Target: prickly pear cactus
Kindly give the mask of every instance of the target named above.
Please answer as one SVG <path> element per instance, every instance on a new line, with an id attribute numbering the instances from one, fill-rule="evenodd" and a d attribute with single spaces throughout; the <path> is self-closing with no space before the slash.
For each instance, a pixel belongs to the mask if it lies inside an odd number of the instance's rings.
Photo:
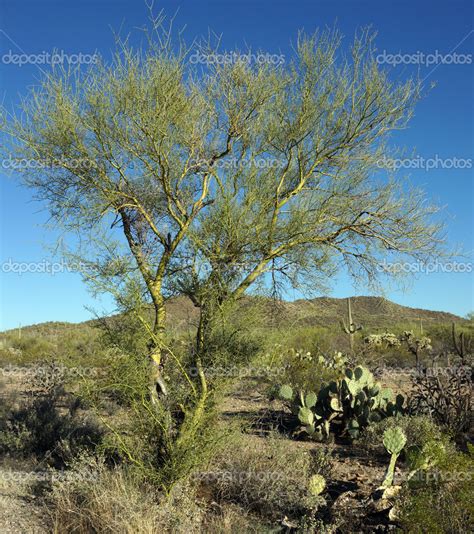
<path id="1" fill-rule="evenodd" d="M 407 438 L 403 430 L 399 427 L 393 427 L 395 428 L 390 428 L 385 431 L 383 437 L 383 443 L 385 447 L 390 454 L 394 454 L 399 455 L 403 449 L 406 443 Z"/>
<path id="2" fill-rule="evenodd" d="M 309 490 L 310 494 L 314 496 L 318 496 L 324 491 L 326 487 L 326 483 L 325 479 L 322 475 L 318 474 L 315 474 L 310 478 L 309 483 Z"/>
<path id="3" fill-rule="evenodd" d="M 295 417 L 299 419 L 300 428 L 314 439 L 319 439 L 329 438 L 329 430 L 344 433 L 354 439 L 358 437 L 361 431 L 372 422 L 377 422 L 386 417 L 396 415 L 404 412 L 404 398 L 401 394 L 396 397 L 390 388 L 383 388 L 374 378 L 373 374 L 365 367 L 359 366 L 354 369 L 347 368 L 343 377 L 329 382 L 322 387 L 317 394 L 313 392 L 300 392 L 297 396 L 289 384 L 280 387 L 277 394 L 279 398 L 286 401 Z"/>
<path id="4" fill-rule="evenodd" d="M 293 399 L 293 389 L 288 385 L 283 385 L 278 389 L 278 394 L 279 398 L 283 400 L 290 401 Z"/>
<path id="5" fill-rule="evenodd" d="M 385 431 L 383 437 L 383 443 L 388 452 L 392 455 L 390 461 L 382 486 L 383 487 L 390 487 L 393 483 L 396 460 L 406 444 L 406 435 L 400 427 L 393 427 L 395 428 L 390 428 Z"/>
<path id="6" fill-rule="evenodd" d="M 308 392 L 305 397 L 305 406 L 309 408 L 313 408 L 316 404 L 317 400 L 317 396 L 316 393 L 312 392 Z"/>
<path id="7" fill-rule="evenodd" d="M 301 424 L 304 425 L 313 425 L 314 423 L 314 417 L 313 413 L 310 408 L 304 406 L 299 409 L 298 416 L 298 418 Z"/>

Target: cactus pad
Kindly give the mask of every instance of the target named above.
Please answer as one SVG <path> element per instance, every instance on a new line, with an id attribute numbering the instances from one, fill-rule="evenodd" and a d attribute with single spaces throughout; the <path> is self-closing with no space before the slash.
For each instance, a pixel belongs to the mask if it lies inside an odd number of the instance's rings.
<path id="1" fill-rule="evenodd" d="M 283 385 L 279 388 L 278 395 L 282 400 L 292 400 L 293 396 L 293 389 L 288 385 Z"/>
<path id="2" fill-rule="evenodd" d="M 309 491 L 311 495 L 316 496 L 320 495 L 324 490 L 326 486 L 326 482 L 324 477 L 321 475 L 317 474 L 312 476 L 311 477 L 309 481 Z"/>
<path id="3" fill-rule="evenodd" d="M 405 434 L 400 427 L 388 428 L 390 429 L 385 430 L 383 437 L 383 443 L 385 447 L 390 454 L 400 454 L 406 443 L 407 439 Z"/>

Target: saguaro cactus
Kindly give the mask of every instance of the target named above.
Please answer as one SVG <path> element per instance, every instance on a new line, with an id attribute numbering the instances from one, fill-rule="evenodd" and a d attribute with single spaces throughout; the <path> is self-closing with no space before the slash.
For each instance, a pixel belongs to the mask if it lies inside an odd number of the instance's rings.
<path id="1" fill-rule="evenodd" d="M 351 304 L 351 300 L 349 297 L 347 300 L 347 306 L 348 320 L 347 325 L 343 318 L 341 322 L 343 330 L 349 335 L 351 352 L 354 348 L 354 336 L 356 332 L 362 329 L 362 325 L 357 325 L 353 322 L 352 317 Z"/>
<path id="2" fill-rule="evenodd" d="M 470 353 L 470 340 L 469 338 L 467 344 L 464 332 L 461 332 L 457 337 L 455 328 L 455 324 L 453 321 L 452 326 L 452 334 L 453 344 L 456 352 L 461 358 L 463 362 L 467 354 Z"/>

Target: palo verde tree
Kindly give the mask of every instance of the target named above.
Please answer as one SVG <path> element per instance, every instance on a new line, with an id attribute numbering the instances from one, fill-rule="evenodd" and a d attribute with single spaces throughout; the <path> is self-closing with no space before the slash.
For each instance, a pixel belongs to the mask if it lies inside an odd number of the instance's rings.
<path id="1" fill-rule="evenodd" d="M 173 41 L 158 18 L 142 50 L 121 42 L 110 62 L 100 61 L 86 69 L 67 70 L 56 67 L 22 102 L 21 112 L 4 120 L 10 158 L 44 163 L 22 167 L 24 178 L 49 209 L 52 219 L 77 236 L 75 257 L 80 260 L 84 274 L 96 289 L 112 292 L 121 308 L 133 310 L 147 333 L 152 380 L 151 394 L 157 403 L 167 387 L 160 374 L 166 349 L 166 298 L 176 289 L 190 296 L 201 311 L 195 354 L 200 386 L 192 385 L 197 401 L 187 424 L 193 429 L 206 406 L 207 385 L 201 361 L 208 323 L 223 302 L 239 298 L 258 280 L 266 280 L 265 275 L 294 284 L 310 284 L 330 274 L 342 259 L 352 272 L 374 279 L 382 255 L 424 258 L 437 251 L 439 227 L 429 222 L 433 209 L 426 204 L 423 195 L 386 178 L 382 163 L 390 154 L 387 144 L 390 132 L 405 127 L 421 89 L 416 82 L 393 83 L 375 62 L 371 34 L 366 31 L 356 38 L 349 54 L 341 52 L 341 37 L 336 30 L 299 38 L 292 57 L 283 62 L 252 62 L 247 55 L 222 64 L 209 46 L 193 48 Z M 204 63 L 189 58 L 208 58 Z M 145 313 L 151 303 L 152 317 Z"/>
<path id="2" fill-rule="evenodd" d="M 435 207 L 428 204 L 423 192 L 412 188 L 391 173 L 389 163 L 395 151 L 388 143 L 391 132 L 405 127 L 420 96 L 421 85 L 412 79 L 402 83 L 392 83 L 374 59 L 373 35 L 366 31 L 356 38 L 348 57 L 341 53 L 341 37 L 338 32 L 327 31 L 308 38 L 302 34 L 298 40 L 295 57 L 282 67 L 253 66 L 246 63 L 213 65 L 212 75 L 217 80 L 213 100 L 217 115 L 240 135 L 232 144 L 231 150 L 215 167 L 213 203 L 199 213 L 190 233 L 191 256 L 185 261 L 188 269 L 179 271 L 176 284 L 179 290 L 189 295 L 201 310 L 200 341 L 202 346 L 207 323 L 223 303 L 235 301 L 259 281 L 265 286 L 315 289 L 343 265 L 357 280 L 376 285 L 383 275 L 394 275 L 397 270 L 383 269 L 392 261 L 426 261 L 442 252 L 441 224 L 434 222 Z"/>
<path id="3" fill-rule="evenodd" d="M 216 81 L 199 79 L 198 73 L 187 60 L 190 50 L 181 42 L 172 44 L 161 16 L 153 20 L 152 31 L 148 34 L 146 50 L 135 50 L 118 40 L 118 50 L 108 65 L 101 60 L 88 69 L 66 70 L 60 67 L 53 70 L 22 101 L 20 114 L 4 113 L 4 129 L 12 141 L 6 148 L 9 158 L 28 163 L 21 166 L 26 184 L 35 190 L 37 199 L 46 203 L 52 218 L 65 230 L 76 235 L 76 249 L 70 254 L 95 290 L 112 292 L 121 310 L 133 310 L 149 336 L 149 354 L 152 365 L 152 397 L 166 393 L 166 385 L 161 376 L 166 318 L 164 287 L 172 259 L 183 243 L 198 214 L 214 200 L 210 196 L 213 164 L 228 153 L 238 133 L 219 121 L 210 90 Z M 143 309 L 143 298 L 152 305 L 153 315 L 151 321 Z"/>

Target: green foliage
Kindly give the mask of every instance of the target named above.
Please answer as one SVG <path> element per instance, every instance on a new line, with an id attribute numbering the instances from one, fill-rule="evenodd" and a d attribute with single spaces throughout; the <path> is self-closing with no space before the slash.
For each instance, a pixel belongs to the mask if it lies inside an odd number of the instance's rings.
<path id="1" fill-rule="evenodd" d="M 406 450 L 421 449 L 428 443 L 433 442 L 441 443 L 445 450 L 452 451 L 453 447 L 449 438 L 433 420 L 433 419 L 427 416 L 403 415 L 384 419 L 379 422 L 373 423 L 365 429 L 361 437 L 361 446 L 365 448 L 372 453 L 383 453 L 383 448 L 379 437 L 387 430 L 398 427 L 402 429 L 407 438 L 406 446 Z"/>
<path id="2" fill-rule="evenodd" d="M 84 450 L 93 450 L 100 445 L 104 433 L 93 417 L 80 418 L 77 413 L 78 404 L 76 399 L 67 397 L 62 389 L 56 388 L 47 394 L 31 397 L 25 401 L 18 407 L 13 407 L 8 410 L 4 408 L 0 421 L 0 453 L 22 458 L 36 457 L 57 468 L 63 468 L 66 462 Z M 63 414 L 59 407 L 65 405 L 68 411 Z"/>
<path id="3" fill-rule="evenodd" d="M 440 457 L 438 463 L 425 471 L 419 471 L 417 476 L 413 477 L 408 485 L 405 485 L 396 504 L 398 520 L 404 532 L 420 534 L 429 533 L 441 534 L 470 532 L 474 523 L 474 456 L 472 446 L 467 453 L 453 452 Z"/>
<path id="4" fill-rule="evenodd" d="M 406 461 L 411 471 L 414 472 L 421 470 L 427 470 L 442 462 L 446 457 L 446 447 L 441 441 L 431 440 L 424 443 L 422 447 L 414 445 L 408 448 L 406 452 Z"/>
<path id="5" fill-rule="evenodd" d="M 375 381 L 373 375 L 367 368 L 360 366 L 353 369 L 347 368 L 344 377 L 332 381 L 322 387 L 317 395 L 313 392 L 294 394 L 290 385 L 282 386 L 279 391 L 285 393 L 281 400 L 290 401 L 291 410 L 298 418 L 305 431 L 315 439 L 327 438 L 330 430 L 342 433 L 346 433 L 353 438 L 357 438 L 361 430 L 373 422 L 379 421 L 383 418 L 403 413 L 404 399 L 402 395 L 395 396 L 390 388 L 382 388 L 380 384 Z"/>
<path id="6" fill-rule="evenodd" d="M 335 351 L 325 355 L 319 351 L 312 352 L 291 348 L 286 351 L 280 347 L 276 348 L 277 354 L 271 363 L 273 367 L 277 369 L 280 382 L 290 384 L 295 390 L 312 391 L 318 391 L 325 382 L 332 380 L 343 374 L 347 361 L 346 356 L 340 352 Z"/>
<path id="7" fill-rule="evenodd" d="M 390 462 L 384 479 L 382 483 L 382 487 L 388 487 L 393 484 L 393 480 L 396 461 L 405 446 L 407 439 L 405 434 L 400 427 L 394 427 L 386 430 L 383 436 L 383 443 L 386 449 L 391 455 Z"/>
<path id="8" fill-rule="evenodd" d="M 52 361 L 66 366 L 89 367 L 101 365 L 102 347 L 100 341 L 100 331 L 87 323 L 76 325 L 65 323 L 44 323 L 0 334 L 0 363 L 20 365 L 32 364 L 41 361 Z"/>
<path id="9" fill-rule="evenodd" d="M 168 491 L 178 482 L 184 479 L 216 453 L 233 431 L 232 427 L 223 428 L 218 425 L 218 408 L 221 402 L 219 392 L 216 388 L 204 399 L 193 392 L 194 382 L 187 382 L 183 375 L 176 374 L 176 365 L 165 366 L 164 375 L 169 381 L 169 394 L 156 406 L 148 395 L 149 376 L 147 359 L 121 353 L 117 350 L 110 354 L 110 364 L 106 372 L 99 378 L 86 384 L 84 394 L 108 431 L 100 447 L 106 456 L 135 466 L 146 479 Z M 111 400 L 114 404 L 112 411 L 119 410 L 120 416 L 110 419 L 104 415 L 110 408 Z"/>
<path id="10" fill-rule="evenodd" d="M 391 454 L 399 455 L 403 449 L 405 445 L 407 440 L 406 436 L 403 431 L 400 427 L 396 427 L 385 430 L 383 437 L 383 443 L 388 452 Z"/>

